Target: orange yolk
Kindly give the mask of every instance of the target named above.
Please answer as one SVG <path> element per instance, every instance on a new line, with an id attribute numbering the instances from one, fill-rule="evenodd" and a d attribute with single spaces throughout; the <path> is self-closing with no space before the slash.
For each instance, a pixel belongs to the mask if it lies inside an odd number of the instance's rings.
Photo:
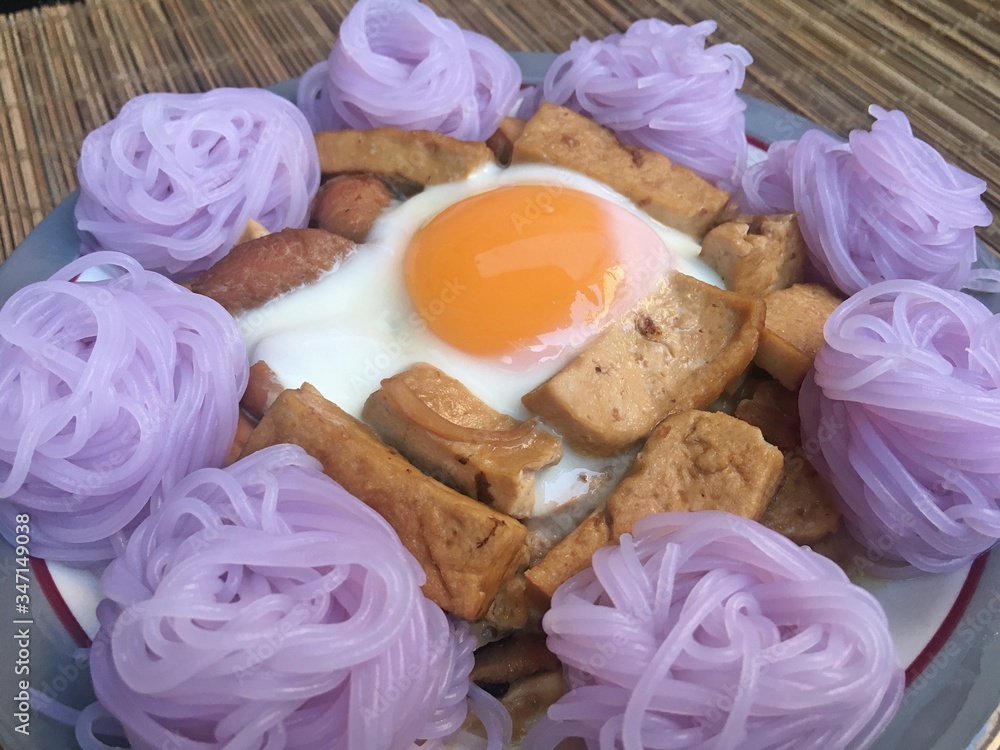
<path id="1" fill-rule="evenodd" d="M 584 192 L 551 185 L 520 185 L 499 188 L 464 199 L 448 207 L 416 232 L 407 249 L 404 264 L 407 292 L 432 333 L 459 349 L 475 355 L 498 355 L 529 347 L 551 332 L 593 330 L 608 318 L 616 297 L 620 296 L 636 254 L 664 251 L 662 241 L 649 224 L 618 205 Z"/>

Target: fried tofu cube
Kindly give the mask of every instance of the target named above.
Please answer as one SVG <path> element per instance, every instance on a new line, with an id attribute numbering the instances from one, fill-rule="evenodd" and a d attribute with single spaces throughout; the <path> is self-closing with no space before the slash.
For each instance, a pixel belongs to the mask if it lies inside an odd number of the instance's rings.
<path id="1" fill-rule="evenodd" d="M 517 518 L 530 517 L 535 504 L 534 477 L 536 470 L 557 462 L 562 456 L 561 440 L 530 421 L 526 422 L 494 410 L 457 381 L 429 364 L 419 363 L 398 374 L 382 381 L 382 387 L 367 399 L 361 418 L 370 425 L 385 443 L 395 448 L 418 468 L 466 495 Z"/>
<path id="2" fill-rule="evenodd" d="M 753 358 L 764 321 L 764 306 L 761 300 L 728 292 L 676 272 L 663 287 L 599 337 L 554 376 L 521 399 L 525 406 L 553 426 L 573 448 L 591 455 L 616 455 L 645 437 L 662 418 L 680 410 L 705 407 L 716 399 Z"/>
<path id="3" fill-rule="evenodd" d="M 603 182 L 627 197 L 658 221 L 699 238 L 717 223 L 729 199 L 728 192 L 715 187 L 689 169 L 672 163 L 668 157 L 654 151 L 621 143 L 611 130 L 569 109 L 544 101 L 513 145 L 512 163 L 546 163 L 568 168 Z"/>
<path id="4" fill-rule="evenodd" d="M 759 428 L 767 441 L 782 450 L 784 461 L 780 486 L 760 520 L 762 524 L 777 531 L 799 544 L 810 544 L 837 530 L 840 524 L 841 516 L 834 494 L 807 459 L 801 448 L 800 427 L 797 394 L 788 390 L 774 380 L 761 382 L 750 399 L 742 400 L 736 407 L 735 416 Z"/>
<path id="5" fill-rule="evenodd" d="M 737 405 L 734 412 L 736 417 L 760 429 L 766 441 L 782 450 L 789 450 L 801 445 L 798 394 L 787 389 L 774 380 L 767 380 L 758 384 L 752 393 L 752 397 L 741 400 Z"/>
<path id="6" fill-rule="evenodd" d="M 485 143 L 464 141 L 431 131 L 407 130 L 386 127 L 367 130 L 343 130 L 316 132 L 315 137 L 322 174 L 357 173 L 374 173 L 392 181 L 400 180 L 426 186 L 465 179 L 486 165 L 497 163 L 493 153 Z"/>
<path id="7" fill-rule="evenodd" d="M 429 478 L 392 449 L 382 444 L 370 429 L 327 400 L 308 383 L 300 389 L 285 390 L 269 408 L 248 441 L 243 456 L 278 443 L 296 443 L 320 461 L 326 474 L 385 518 L 422 567 L 427 579 L 422 592 L 446 611 L 470 620 L 482 618 L 504 583 L 513 576 L 525 560 L 525 528 L 517 520 L 493 510 Z"/>
<path id="8" fill-rule="evenodd" d="M 765 441 L 760 430 L 724 413 L 690 410 L 673 415 L 659 424 L 638 455 L 632 471 L 619 485 L 608 500 L 608 513 L 612 523 L 611 532 L 615 540 L 630 532 L 635 521 L 651 513 L 708 510 L 721 510 L 755 520 L 761 517 L 779 484 L 783 463 L 781 451 Z"/>
<path id="9" fill-rule="evenodd" d="M 766 322 L 754 360 L 756 364 L 770 374 L 789 390 L 797 391 L 824 341 L 823 329 L 827 319 L 843 300 L 820 284 L 796 284 L 791 287 L 769 293 L 765 298 L 766 308 Z"/>
<path id="10" fill-rule="evenodd" d="M 505 117 L 501 122 L 496 131 L 486 140 L 486 144 L 494 153 L 498 162 L 505 166 L 510 164 L 513 154 L 513 144 L 523 131 L 526 123 L 523 119 L 515 117 Z"/>
<path id="11" fill-rule="evenodd" d="M 719 274 L 728 290 L 752 296 L 763 296 L 769 292 L 804 281 L 806 246 L 794 214 L 742 216 L 712 228 L 704 237 L 700 257 Z"/>
<path id="12" fill-rule="evenodd" d="M 256 421 L 250 418 L 242 409 L 239 414 L 234 440 L 224 464 L 227 467 L 239 459 L 249 438 L 256 426 Z"/>
<path id="13" fill-rule="evenodd" d="M 709 510 L 721 510 L 755 519 L 760 518 L 778 486 L 783 465 L 782 452 L 766 442 L 758 429 L 724 413 L 689 410 L 670 416 L 657 426 L 637 457 L 631 473 L 622 481 L 609 498 L 605 507 L 597 510 L 535 566 L 526 571 L 530 600 L 536 608 L 544 609 L 559 585 L 590 565 L 593 554 L 600 547 L 617 542 L 622 534 L 630 532 L 636 520 L 652 513 Z"/>
<path id="14" fill-rule="evenodd" d="M 537 611 L 547 611 L 552 596 L 561 584 L 590 565 L 592 556 L 596 550 L 613 543 L 610 518 L 607 513 L 606 505 L 602 505 L 592 513 L 569 534 L 549 551 L 538 564 L 529 568 L 525 573 L 528 603 Z"/>
<path id="15" fill-rule="evenodd" d="M 841 520 L 841 513 L 831 489 L 806 458 L 800 447 L 785 452 L 781 483 L 777 492 L 767 507 L 759 522 L 799 544 L 811 544 L 838 530 Z"/>

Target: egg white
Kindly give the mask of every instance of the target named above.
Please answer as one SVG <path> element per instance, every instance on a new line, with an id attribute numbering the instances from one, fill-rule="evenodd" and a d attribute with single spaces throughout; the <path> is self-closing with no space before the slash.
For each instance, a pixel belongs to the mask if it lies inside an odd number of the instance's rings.
<path id="1" fill-rule="evenodd" d="M 368 396 L 380 387 L 380 381 L 422 360 L 435 366 L 461 382 L 491 407 L 519 418 L 528 417 L 520 398 L 559 371 L 580 347 L 567 347 L 556 356 L 523 367 L 508 358 L 478 357 L 458 350 L 432 334 L 407 294 L 402 262 L 407 245 L 416 231 L 448 206 L 478 193 L 509 185 L 539 185 L 540 191 L 525 202 L 524 218 L 528 221 L 545 207 L 546 197 L 565 187 L 600 196 L 642 219 L 659 235 L 667 251 L 660 258 L 643 261 L 641 284 L 650 294 L 672 267 L 720 287 L 720 278 L 698 258 L 700 246 L 696 239 L 654 221 L 623 196 L 599 182 L 568 170 L 546 165 L 521 165 L 507 168 L 487 167 L 464 181 L 429 187 L 419 194 L 386 210 L 373 227 L 367 242 L 318 280 L 237 317 L 252 361 L 265 360 L 284 387 L 295 388 L 308 381 L 328 399 L 358 418 Z M 622 462 L 581 457 L 568 449 L 561 462 L 538 473 L 536 515 L 587 492 L 593 474 L 620 473 Z M 445 306 L 464 291 L 456 280 L 444 282 L 439 306 Z"/>

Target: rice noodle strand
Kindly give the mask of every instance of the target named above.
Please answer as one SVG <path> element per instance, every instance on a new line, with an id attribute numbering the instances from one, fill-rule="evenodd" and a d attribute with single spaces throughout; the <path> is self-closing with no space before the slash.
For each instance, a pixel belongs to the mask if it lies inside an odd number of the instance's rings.
<path id="1" fill-rule="evenodd" d="M 881 280 L 914 279 L 949 289 L 962 289 L 969 285 L 995 285 L 1000 278 L 996 272 L 971 272 L 977 256 L 975 226 L 988 226 L 993 218 L 981 198 L 987 183 L 946 162 L 940 152 L 914 136 L 906 115 L 872 105 L 868 111 L 876 118 L 870 131 L 853 130 L 847 144 L 819 130 L 808 131 L 797 141 L 779 141 L 770 146 L 766 160 L 748 169 L 743 177 L 744 208 L 751 212 L 797 211 L 813 265 L 822 279 L 849 295 Z"/>
<path id="2" fill-rule="evenodd" d="M 909 279 L 876 284 L 850 298 L 833 313 L 825 327 L 826 342 L 800 392 L 803 438 L 810 460 L 838 491 L 849 530 L 881 560 L 902 560 L 924 571 L 946 571 L 961 566 L 1000 540 L 1000 317 L 969 295 Z"/>
<path id="3" fill-rule="evenodd" d="M 639 520 L 619 544 L 596 552 L 592 567 L 566 582 L 555 593 L 543 623 L 550 649 L 564 663 L 570 688 L 521 743 L 524 750 L 551 750 L 567 737 L 581 737 L 592 750 L 628 750 L 706 748 L 717 750 L 858 750 L 869 747 L 894 714 L 902 698 L 904 682 L 882 608 L 870 594 L 851 583 L 835 563 L 750 520 L 717 511 L 656 514 Z"/>
<path id="4" fill-rule="evenodd" d="M 486 36 L 462 29 L 452 21 L 438 17 L 430 8 L 414 0 L 359 0 L 345 18 L 328 60 L 310 68 L 300 81 L 298 103 L 314 130 L 361 129 L 390 126 L 404 129 L 436 131 L 462 140 L 486 140 L 514 106 L 521 83 L 521 72 L 513 58 Z"/>
<path id="5" fill-rule="evenodd" d="M 238 402 L 249 377 L 245 348 L 233 318 L 213 300 L 194 294 L 157 273 L 144 270 L 135 259 L 118 253 L 102 252 L 82 257 L 45 280 L 20 289 L 0 310 L 0 460 L 0 530 L 7 539 L 14 539 L 15 515 L 28 512 L 32 520 L 32 553 L 45 559 L 94 564 L 112 558 L 123 537 L 143 518 L 161 493 L 195 469 L 221 464 L 233 443 L 238 415 Z M 71 281 L 98 266 L 118 275 L 101 281 Z"/>
<path id="6" fill-rule="evenodd" d="M 706 47 L 706 38 L 717 29 L 715 21 L 703 21 L 691 26 L 669 24 L 657 19 L 635 21 L 626 32 L 592 42 L 581 37 L 553 62 L 539 88 L 529 93 L 518 113 L 522 117 L 530 116 L 542 100 L 568 107 L 613 130 L 624 142 L 658 151 L 726 189 L 738 186 L 746 166 L 747 152 L 744 117 L 745 104 L 736 96 L 752 58 L 743 47 L 727 42 Z"/>
<path id="7" fill-rule="evenodd" d="M 422 740 L 427 749 L 458 732 L 466 716 L 475 641 L 464 622 L 454 621 L 419 592 L 424 573 L 387 522 L 320 472 L 320 464 L 295 445 L 277 445 L 254 454 L 225 469 L 203 469 L 188 476 L 169 493 L 163 505 L 138 528 L 122 555 L 110 564 L 101 580 L 105 598 L 98 610 L 101 627 L 91 653 L 91 673 L 100 704 L 120 722 L 134 750 L 252 750 L 405 749 Z M 494 698 L 473 695 L 478 710 L 487 716 L 503 710 Z M 490 720 L 490 750 L 500 750 L 507 739 L 498 723 Z M 93 738 L 94 729 L 79 725 L 78 737 Z M 105 745 L 87 740 L 83 750 L 98 750 Z M 81 721 L 94 721 L 102 714 L 90 711 Z"/>
<path id="8" fill-rule="evenodd" d="M 83 251 L 114 250 L 134 256 L 144 267 L 184 279 L 209 267 L 228 252 L 251 218 L 273 231 L 306 225 L 311 200 L 319 186 L 319 162 L 312 133 L 302 113 L 286 99 L 263 89 L 221 88 L 198 94 L 150 93 L 129 100 L 114 119 L 90 133 L 84 141 L 77 169 L 81 192 L 74 211 Z"/>

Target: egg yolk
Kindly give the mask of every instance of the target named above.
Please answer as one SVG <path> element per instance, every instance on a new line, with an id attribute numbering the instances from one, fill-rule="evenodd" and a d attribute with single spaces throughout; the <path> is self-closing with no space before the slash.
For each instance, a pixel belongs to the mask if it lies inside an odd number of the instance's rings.
<path id="1" fill-rule="evenodd" d="M 408 245 L 404 260 L 405 280 L 410 297 L 432 333 L 457 348 L 475 355 L 501 355 L 520 349 L 535 349 L 555 332 L 593 332 L 617 310 L 615 302 L 644 253 L 665 253 L 662 240 L 649 224 L 622 207 L 594 195 L 553 185 L 519 185 L 499 188 L 469 197 L 448 207 L 418 230 Z"/>

